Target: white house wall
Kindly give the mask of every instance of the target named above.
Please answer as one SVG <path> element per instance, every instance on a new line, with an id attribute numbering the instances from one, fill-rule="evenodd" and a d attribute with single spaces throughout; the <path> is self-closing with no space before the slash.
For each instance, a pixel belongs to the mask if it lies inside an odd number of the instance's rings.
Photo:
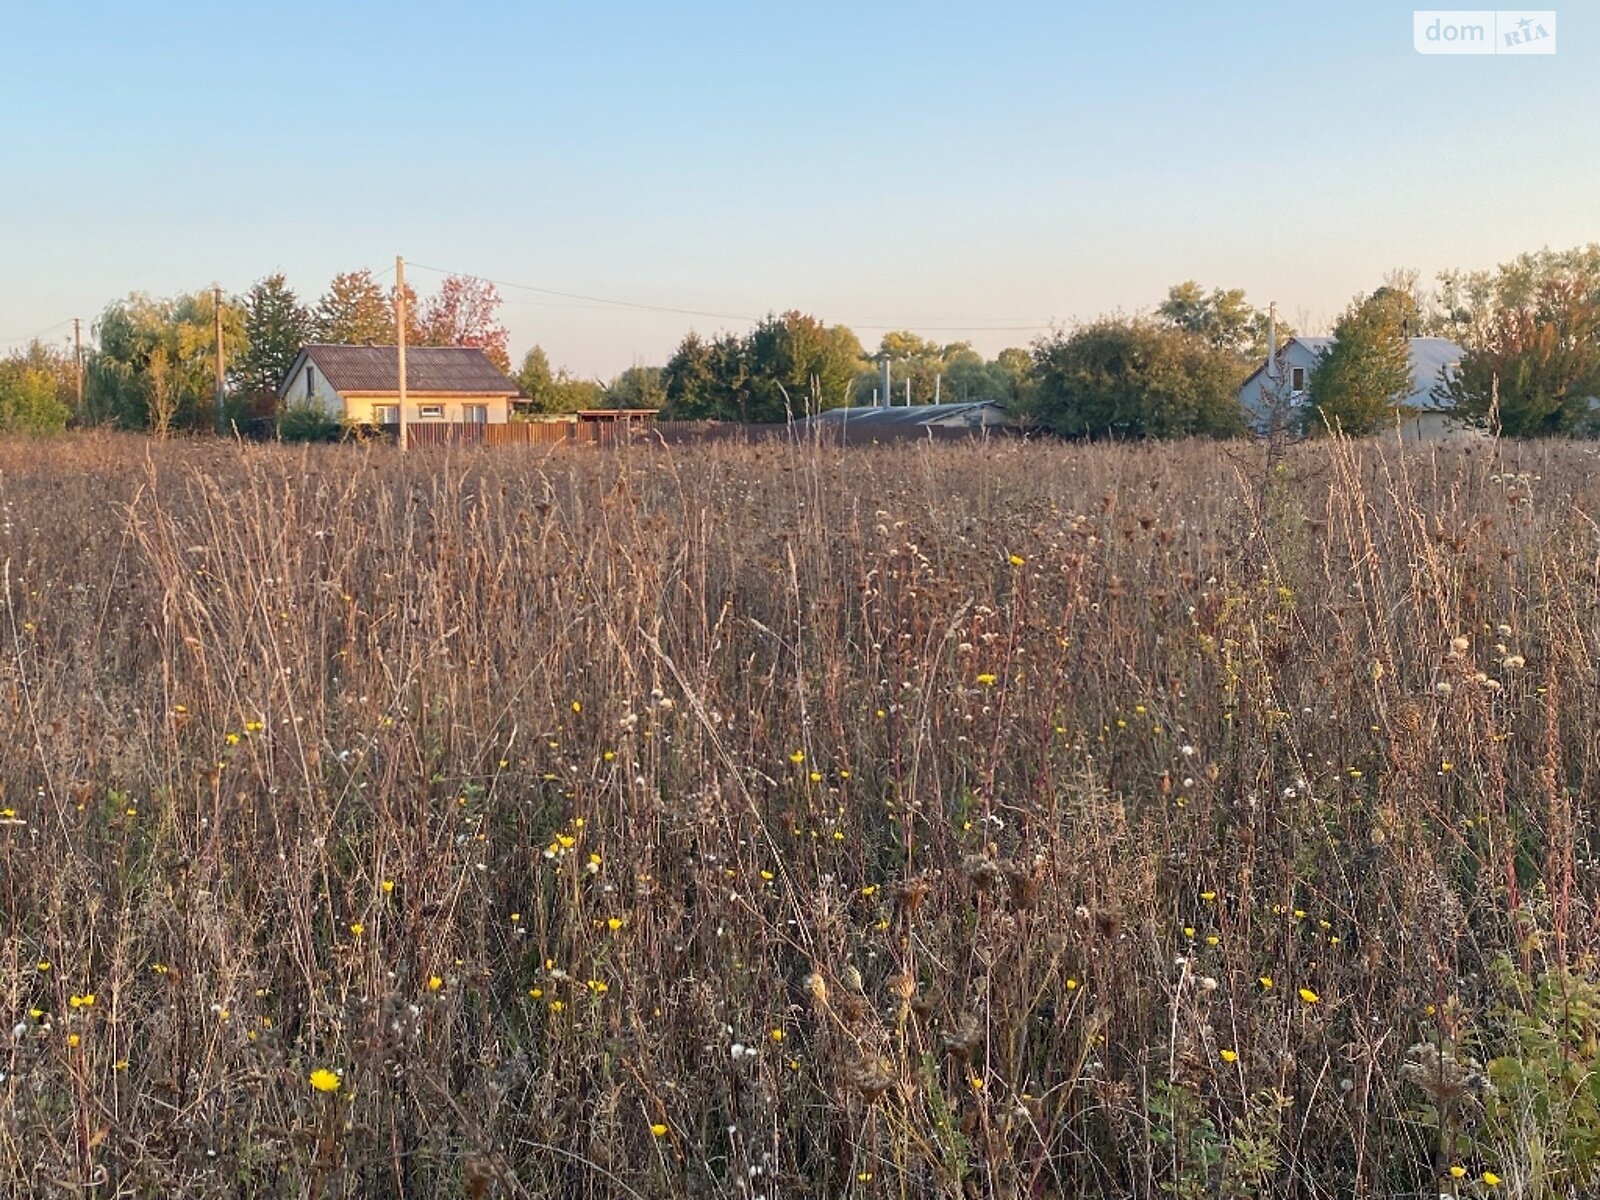
<path id="1" fill-rule="evenodd" d="M 342 420 L 346 414 L 343 400 L 328 382 L 322 371 L 308 358 L 301 365 L 283 394 L 285 407 L 315 407 L 336 420 Z M 306 378 L 308 370 L 313 372 L 311 392 L 308 396 Z"/>

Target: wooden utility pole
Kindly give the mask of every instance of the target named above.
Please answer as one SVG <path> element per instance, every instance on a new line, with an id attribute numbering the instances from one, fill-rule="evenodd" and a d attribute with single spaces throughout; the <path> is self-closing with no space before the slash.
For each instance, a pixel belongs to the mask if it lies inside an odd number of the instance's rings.
<path id="1" fill-rule="evenodd" d="M 395 304 L 396 320 L 398 380 L 398 445 L 403 453 L 407 448 L 407 417 L 406 412 L 407 392 L 406 337 L 406 299 L 403 256 L 396 256 L 396 300 Z"/>
<path id="2" fill-rule="evenodd" d="M 214 401 L 215 417 L 215 431 L 220 437 L 226 432 L 224 405 L 225 398 L 223 329 L 222 322 L 222 293 L 220 287 L 215 287 L 214 293 L 215 357 L 215 397 Z"/>
<path id="3" fill-rule="evenodd" d="M 75 383 L 77 408 L 76 416 L 79 421 L 83 421 L 84 409 L 84 387 L 83 360 L 81 340 L 81 319 L 74 318 Z"/>

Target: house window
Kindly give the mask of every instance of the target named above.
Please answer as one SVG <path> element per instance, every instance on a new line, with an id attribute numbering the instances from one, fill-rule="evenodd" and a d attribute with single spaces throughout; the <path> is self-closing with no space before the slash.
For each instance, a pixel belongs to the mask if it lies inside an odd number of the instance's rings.
<path id="1" fill-rule="evenodd" d="M 306 369 L 306 399 L 310 400 L 314 398 L 315 386 L 315 367 L 308 365 Z"/>
<path id="2" fill-rule="evenodd" d="M 442 420 L 444 416 L 443 404 L 426 404 L 419 407 L 419 418 L 425 420 Z"/>
<path id="3" fill-rule="evenodd" d="M 468 424 L 487 424 L 488 406 L 484 404 L 463 404 L 463 421 Z"/>
<path id="4" fill-rule="evenodd" d="M 373 419 L 375 424 L 383 426 L 390 425 L 397 425 L 399 420 L 399 410 L 397 405 L 374 405 L 373 410 Z"/>
<path id="5" fill-rule="evenodd" d="M 1291 392 L 1299 393 L 1306 390 L 1306 371 L 1304 367 L 1295 366 L 1290 369 Z"/>

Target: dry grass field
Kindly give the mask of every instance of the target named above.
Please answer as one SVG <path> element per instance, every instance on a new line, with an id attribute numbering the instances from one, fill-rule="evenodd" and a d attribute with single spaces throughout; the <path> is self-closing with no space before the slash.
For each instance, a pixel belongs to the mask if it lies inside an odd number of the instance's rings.
<path id="1" fill-rule="evenodd" d="M 1557 1196 L 1592 1194 L 1600 1171 L 1600 977 L 1595 813 L 1600 774 L 1600 486 L 1589 446 L 1303 446 L 1272 471 L 1249 445 L 1111 448 L 1029 445 L 417 453 L 345 447 L 297 449 L 86 438 L 0 444 L 0 917 L 0 1190 L 34 1196 L 976 1197 Z"/>

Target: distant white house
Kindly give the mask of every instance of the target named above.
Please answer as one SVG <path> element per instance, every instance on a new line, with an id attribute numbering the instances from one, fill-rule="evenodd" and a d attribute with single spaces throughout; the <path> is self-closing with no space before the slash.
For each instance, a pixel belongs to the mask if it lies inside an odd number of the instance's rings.
<path id="1" fill-rule="evenodd" d="M 313 344 L 301 348 L 279 392 L 280 404 L 316 407 L 335 419 L 353 424 L 384 426 L 398 424 L 399 380 L 396 346 Z M 407 350 L 407 422 L 412 423 L 505 424 L 509 419 L 512 400 L 520 395 L 520 388 L 490 361 L 484 351 L 475 347 L 412 347 Z"/>
<path id="2" fill-rule="evenodd" d="M 1286 409 L 1284 416 L 1292 425 L 1301 410 L 1311 402 L 1310 379 L 1320 355 L 1336 342 L 1333 337 L 1297 337 L 1289 339 L 1279 350 L 1276 359 L 1265 362 L 1241 386 L 1238 397 L 1253 431 L 1264 435 L 1269 429 L 1274 398 L 1279 396 Z M 1412 390 L 1403 403 L 1413 412 L 1400 427 L 1401 436 L 1408 440 L 1430 440 L 1447 436 L 1465 428 L 1451 415 L 1451 400 L 1437 398 L 1432 392 L 1442 379 L 1458 367 L 1464 351 L 1449 338 L 1417 337 L 1408 340 Z"/>

